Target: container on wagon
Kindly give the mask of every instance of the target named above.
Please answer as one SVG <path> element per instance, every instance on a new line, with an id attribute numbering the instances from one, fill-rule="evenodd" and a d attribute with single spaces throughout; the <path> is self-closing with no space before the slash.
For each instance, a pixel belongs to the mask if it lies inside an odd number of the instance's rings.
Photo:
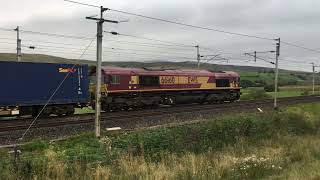
<path id="1" fill-rule="evenodd" d="M 47 102 L 48 104 L 47 108 L 43 111 L 43 114 L 51 114 L 64 115 L 73 114 L 75 107 L 81 107 L 87 105 L 90 100 L 89 94 L 88 65 L 59 64 L 41 63 L 19 62 L 0 61 L 0 80 L 1 84 L 0 93 L 0 115 L 20 115 L 31 114 L 36 115 Z"/>

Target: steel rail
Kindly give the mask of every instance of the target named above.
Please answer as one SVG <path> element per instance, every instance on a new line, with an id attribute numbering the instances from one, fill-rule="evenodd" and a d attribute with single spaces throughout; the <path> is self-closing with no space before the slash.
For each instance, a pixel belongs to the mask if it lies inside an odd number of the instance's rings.
<path id="1" fill-rule="evenodd" d="M 187 113 L 196 113 L 219 112 L 223 111 L 227 112 L 233 110 L 241 110 L 245 111 L 249 109 L 261 107 L 269 107 L 273 103 L 272 99 L 264 99 L 266 100 L 250 101 L 241 101 L 233 103 L 214 104 L 198 105 L 175 106 L 173 107 L 153 109 L 146 109 L 138 111 L 107 112 L 102 114 L 101 120 L 105 122 L 106 121 L 124 122 L 128 120 L 153 117 L 167 115 L 171 115 Z M 83 124 L 89 124 L 94 122 L 94 114 L 84 114 L 68 117 L 59 117 L 55 118 L 39 119 L 34 125 L 31 129 L 38 128 L 58 127 L 61 126 Z M 0 120 L 0 133 L 27 129 L 30 122 L 30 120 L 18 119 L 13 120 Z M 299 103 L 314 102 L 320 102 L 320 96 L 301 96 L 297 97 L 279 98 L 281 105 L 287 105 Z"/>

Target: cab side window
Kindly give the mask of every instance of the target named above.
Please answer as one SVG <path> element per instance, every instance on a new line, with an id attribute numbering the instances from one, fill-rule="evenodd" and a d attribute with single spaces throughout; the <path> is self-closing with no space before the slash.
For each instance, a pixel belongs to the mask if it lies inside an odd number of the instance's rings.
<path id="1" fill-rule="evenodd" d="M 229 79 L 216 79 L 216 87 L 230 87 L 230 84 Z"/>
<path id="2" fill-rule="evenodd" d="M 110 81 L 111 79 L 110 83 L 113 84 L 120 84 L 120 75 L 111 75 Z"/>

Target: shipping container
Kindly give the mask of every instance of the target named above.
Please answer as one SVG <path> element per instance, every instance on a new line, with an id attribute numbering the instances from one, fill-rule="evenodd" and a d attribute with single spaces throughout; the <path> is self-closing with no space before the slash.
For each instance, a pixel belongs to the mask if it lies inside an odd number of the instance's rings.
<path id="1" fill-rule="evenodd" d="M 0 92 L 0 107 L 2 111 L 7 109 L 11 110 L 11 114 L 17 113 L 17 111 L 12 112 L 15 106 L 18 111 L 30 109 L 30 107 L 40 107 L 44 105 L 48 102 L 48 107 L 56 105 L 70 105 L 77 106 L 86 105 L 90 100 L 88 86 L 89 88 L 88 65 L 57 64 L 43 63 L 18 62 L 0 61 L 0 81 L 1 85 Z M 59 87 L 55 94 L 53 92 Z M 52 95 L 51 101 L 48 101 Z"/>

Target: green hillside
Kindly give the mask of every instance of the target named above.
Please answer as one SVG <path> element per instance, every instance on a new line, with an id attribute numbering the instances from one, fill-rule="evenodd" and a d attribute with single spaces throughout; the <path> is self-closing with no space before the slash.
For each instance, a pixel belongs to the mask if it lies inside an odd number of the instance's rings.
<path id="1" fill-rule="evenodd" d="M 272 68 L 245 66 L 226 65 L 210 64 L 205 63 L 201 65 L 201 69 L 206 69 L 212 71 L 235 71 L 240 73 L 243 86 L 245 87 L 250 86 L 262 86 L 273 83 L 274 77 L 274 72 Z M 192 62 L 188 61 L 184 62 L 168 62 L 164 61 L 162 62 L 103 62 L 103 65 L 115 66 L 124 67 L 135 67 L 140 68 L 144 67 L 155 68 L 164 68 L 162 69 L 170 68 L 170 69 L 174 68 L 179 69 L 183 68 L 194 69 L 196 68 L 196 62 Z M 311 85 L 312 75 L 313 74 L 304 72 L 296 71 L 280 70 L 279 83 L 281 85 Z M 95 66 L 95 61 L 83 60 L 72 59 L 68 59 L 60 57 L 53 56 L 40 54 L 23 54 L 22 61 L 27 62 L 36 62 L 59 63 L 67 63 L 88 64 L 92 66 Z M 8 53 L 0 53 L 0 61 L 16 61 L 16 55 Z M 320 78 L 317 76 L 316 82 L 320 81 Z"/>
<path id="2" fill-rule="evenodd" d="M 41 54 L 22 54 L 22 62 L 33 62 L 52 63 L 68 63 L 87 64 L 94 64 L 94 62 L 92 61 L 84 60 L 80 60 L 68 59 L 60 57 L 53 56 Z M 16 61 L 17 59 L 16 55 L 11 53 L 0 53 L 0 61 Z"/>

